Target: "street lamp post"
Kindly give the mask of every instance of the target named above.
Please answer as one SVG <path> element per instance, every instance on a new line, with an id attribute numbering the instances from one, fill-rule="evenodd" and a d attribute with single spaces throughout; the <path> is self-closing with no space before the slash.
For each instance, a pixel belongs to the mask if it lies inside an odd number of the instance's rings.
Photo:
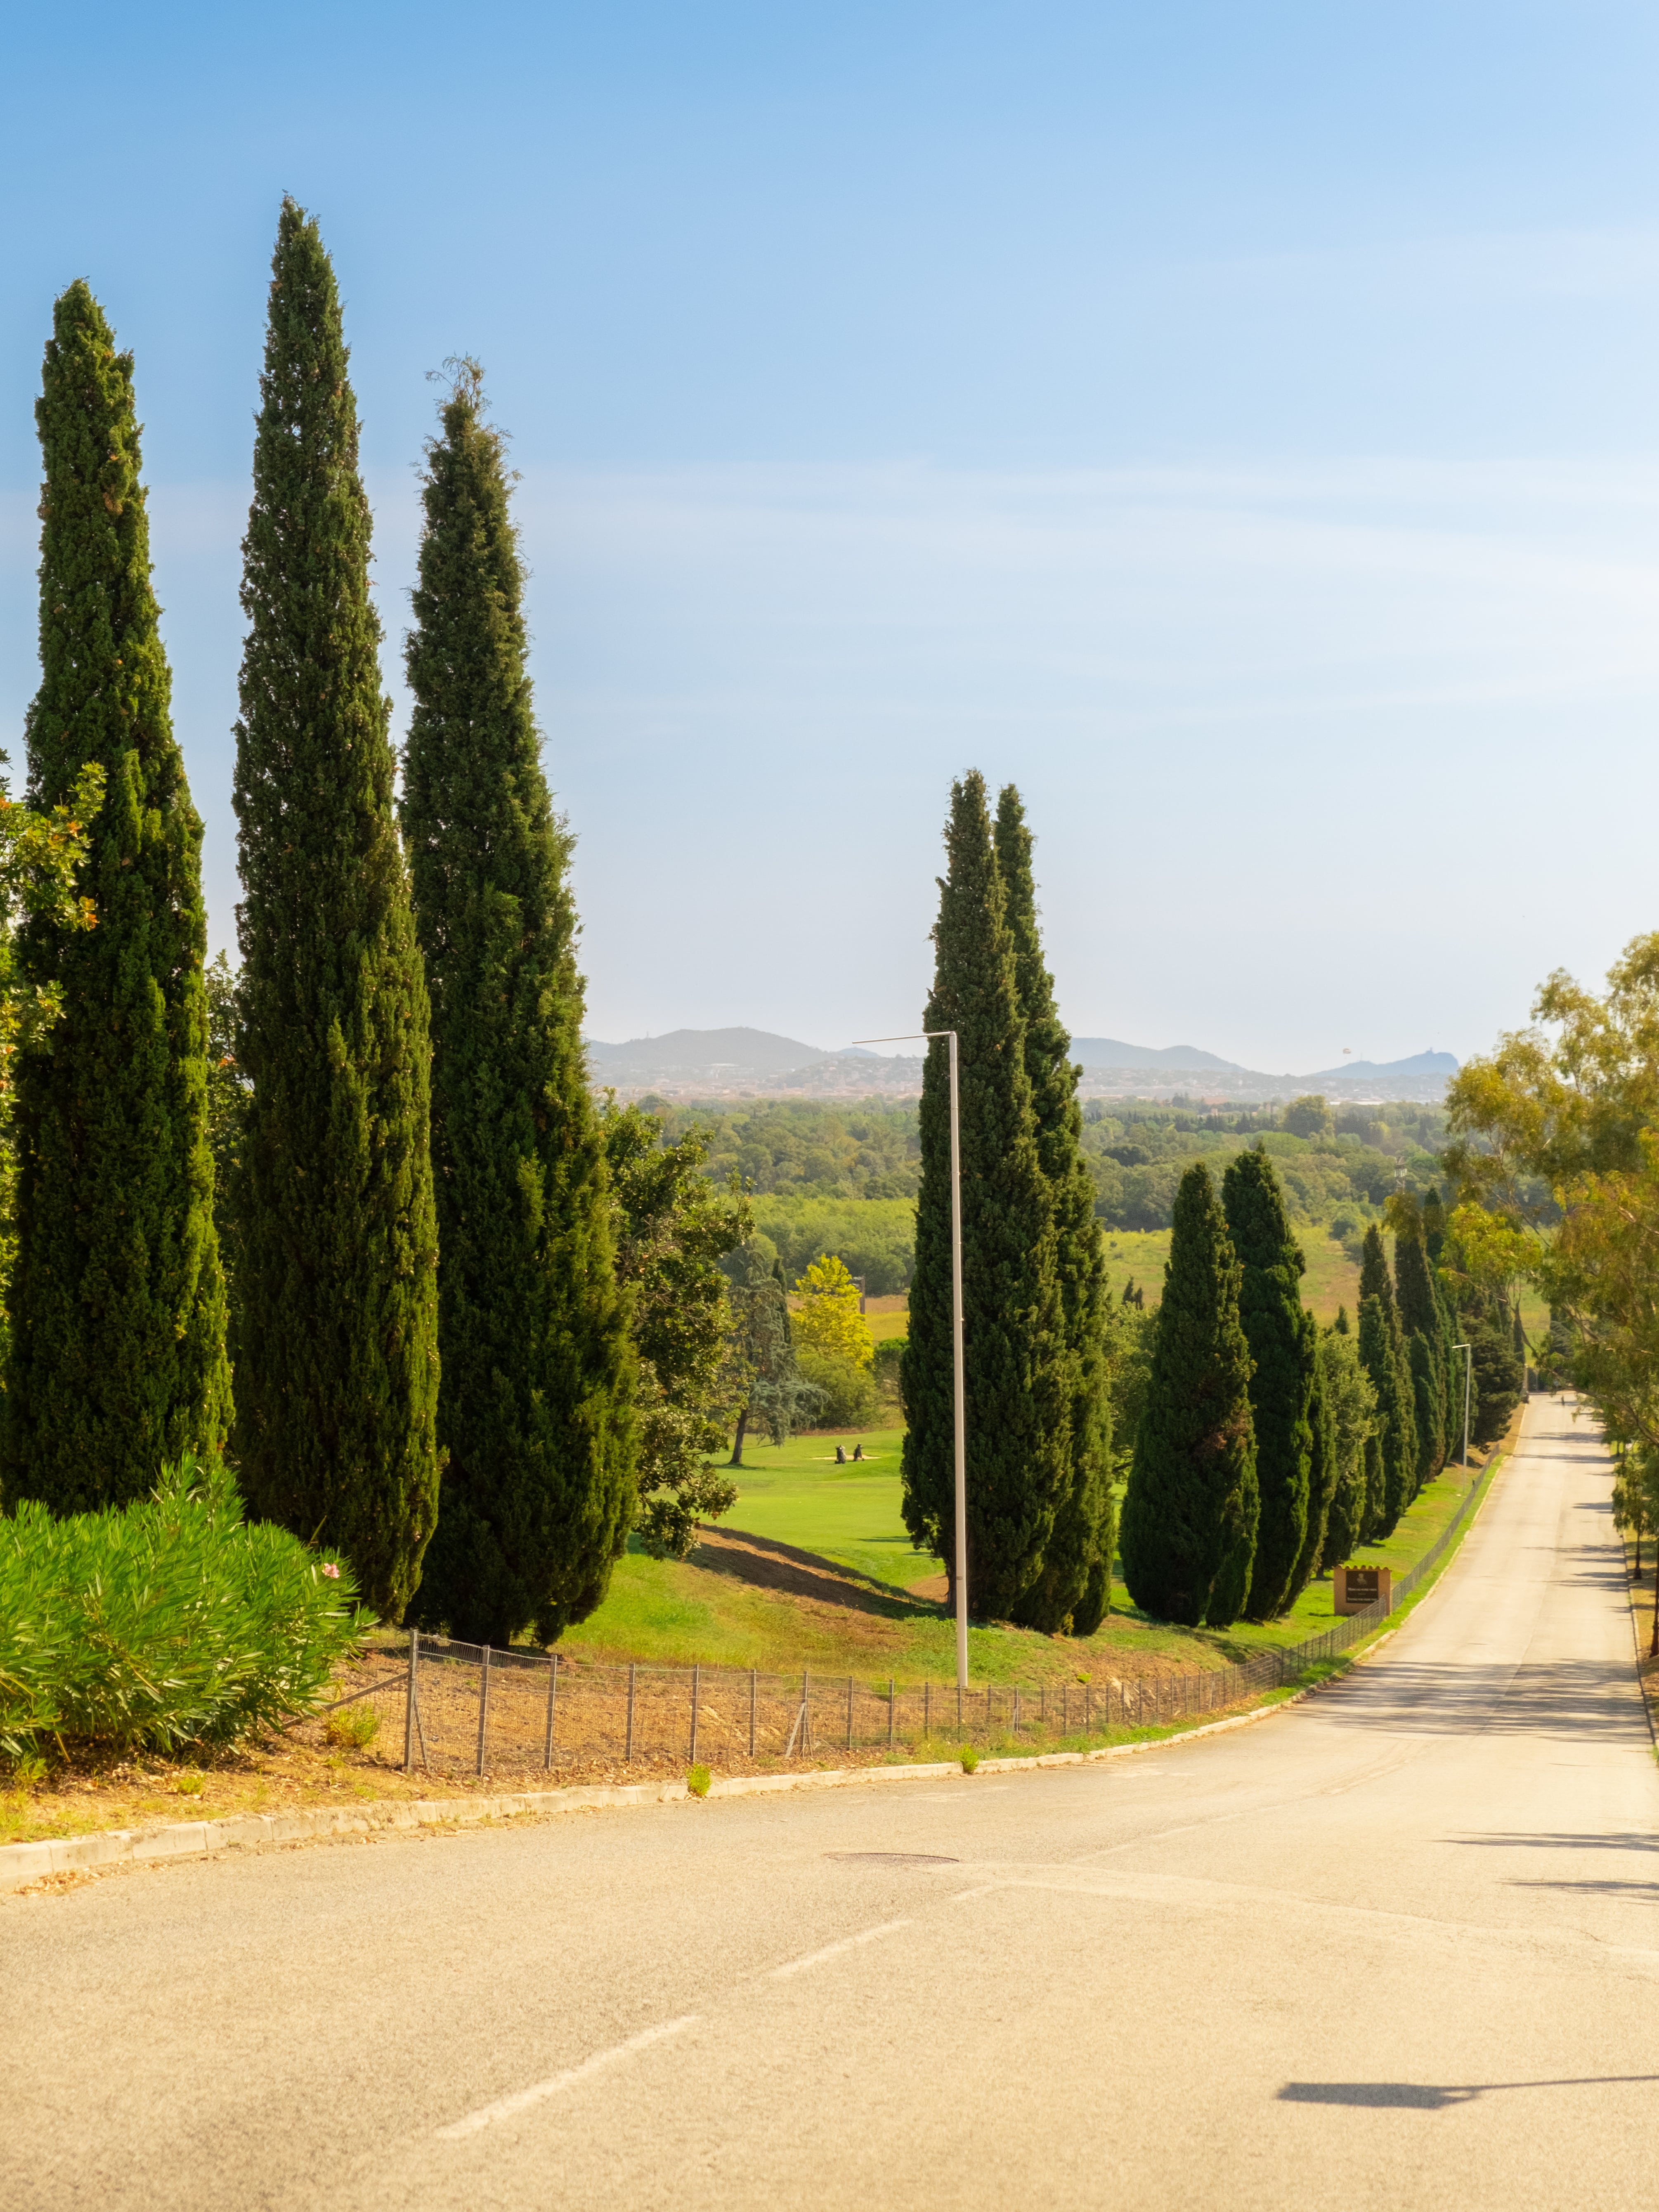
<path id="1" fill-rule="evenodd" d="M 952 1246 L 952 1322 L 954 1380 L 955 1537 L 954 1540 L 957 1687 L 964 1692 L 968 1686 L 968 1555 L 965 1460 L 965 1364 L 964 1359 L 957 1033 L 953 1029 L 853 1041 L 859 1043 L 943 1039 L 948 1042 Z"/>
<path id="2" fill-rule="evenodd" d="M 1472 1358 L 1472 1347 L 1468 1342 L 1454 1345 L 1453 1349 L 1464 1351 L 1466 1358 L 1466 1382 L 1462 1466 L 1467 1472 L 1468 1462 Z"/>

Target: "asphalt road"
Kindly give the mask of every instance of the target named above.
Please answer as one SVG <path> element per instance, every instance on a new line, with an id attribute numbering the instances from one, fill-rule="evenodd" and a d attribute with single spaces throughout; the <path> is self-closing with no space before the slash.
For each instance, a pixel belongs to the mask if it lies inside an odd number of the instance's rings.
<path id="1" fill-rule="evenodd" d="M 7 2208 L 374 2208 L 990 2206 L 1620 2208 L 1644 2197 L 1659 2124 L 1659 1779 L 1637 1689 L 1607 1464 L 1585 1426 L 1538 1399 L 1523 1441 L 1441 1587 L 1351 1681 L 1247 1729 L 1095 1767 L 574 1816 L 532 1828 L 177 1864 L 52 1898 L 0 1899 L 0 2204 Z"/>

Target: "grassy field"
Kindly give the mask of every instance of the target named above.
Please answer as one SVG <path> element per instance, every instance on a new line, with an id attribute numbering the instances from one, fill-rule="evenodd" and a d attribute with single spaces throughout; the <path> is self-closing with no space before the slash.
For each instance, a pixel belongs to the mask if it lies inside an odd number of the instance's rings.
<path id="1" fill-rule="evenodd" d="M 1334 1322 L 1339 1305 L 1346 1305 L 1352 1319 L 1357 1311 L 1358 1267 L 1322 1224 L 1297 1224 L 1294 1229 L 1308 1265 L 1301 1285 L 1304 1301 L 1322 1325 Z M 1170 1231 L 1109 1231 L 1105 1232 L 1108 1277 L 1113 1297 L 1118 1299 L 1129 1279 L 1146 1291 L 1149 1306 L 1161 1301 L 1164 1267 L 1169 1256 Z"/>
<path id="2" fill-rule="evenodd" d="M 653 1561 L 635 1549 L 619 1564 L 605 1603 L 566 1640 L 566 1649 L 588 1656 L 781 1668 L 799 1664 L 839 1672 L 946 1675 L 953 1669 L 953 1640 L 939 1562 L 911 1549 L 899 1512 L 898 1431 L 880 1431 L 839 1440 L 865 1445 L 866 1465 L 835 1467 L 835 1437 L 801 1436 L 780 1450 L 746 1451 L 738 1503 L 684 1564 Z M 1333 1584 L 1328 1577 L 1311 1583 L 1283 1621 L 1198 1632 L 1146 1619 L 1116 1583 L 1111 1614 L 1091 1639 L 1054 1638 L 1005 1626 L 977 1626 L 970 1633 L 970 1665 L 975 1680 L 1126 1678 L 1224 1666 L 1266 1648 L 1291 1646 L 1334 1626 Z M 1454 1512 L 1466 1486 L 1460 1471 L 1449 1470 L 1413 1503 L 1389 1541 L 1365 1548 L 1358 1563 L 1388 1565 L 1398 1574 L 1423 1555 Z"/>

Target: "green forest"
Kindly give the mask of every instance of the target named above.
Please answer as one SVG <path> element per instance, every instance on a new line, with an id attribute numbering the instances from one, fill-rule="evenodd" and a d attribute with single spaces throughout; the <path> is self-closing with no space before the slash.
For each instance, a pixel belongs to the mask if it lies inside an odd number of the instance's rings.
<path id="1" fill-rule="evenodd" d="M 1216 1112 L 1178 1102 L 1086 1101 L 1082 1107 L 1081 1153 L 1093 1187 L 1095 1216 L 1108 1231 L 1168 1231 L 1182 1175 L 1199 1160 L 1218 1168 L 1242 1150 L 1259 1146 L 1273 1159 L 1291 1222 L 1334 1236 L 1357 1267 L 1366 1225 L 1382 1219 L 1389 1197 L 1399 1190 L 1424 1198 L 1443 1181 L 1439 1156 L 1448 1139 L 1442 1110 L 1413 1103 L 1335 1108 L 1311 1096 L 1280 1107 Z M 915 1205 L 921 1167 L 917 1103 L 769 1101 L 750 1104 L 678 1103 L 647 1098 L 641 1106 L 662 1120 L 670 1143 L 697 1130 L 707 1143 L 704 1173 L 724 1187 L 734 1177 L 750 1195 L 757 1232 L 793 1279 L 822 1252 L 836 1254 L 874 1297 L 908 1289 L 915 1259 Z"/>

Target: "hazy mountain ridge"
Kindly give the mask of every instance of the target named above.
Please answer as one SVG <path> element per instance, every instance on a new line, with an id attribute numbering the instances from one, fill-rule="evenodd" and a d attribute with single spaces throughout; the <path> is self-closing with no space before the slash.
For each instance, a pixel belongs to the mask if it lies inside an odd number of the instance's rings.
<path id="1" fill-rule="evenodd" d="M 617 1043 L 585 1039 L 592 1079 L 598 1084 L 634 1096 L 647 1091 L 672 1097 L 798 1094 L 812 1097 L 913 1097 L 919 1091 L 923 1062 L 920 1053 L 886 1056 L 859 1046 L 829 1050 L 750 1026 L 680 1030 Z M 1437 1098 L 1460 1063 L 1450 1053 L 1431 1050 L 1388 1063 L 1361 1061 L 1305 1075 L 1254 1071 L 1188 1045 L 1148 1048 L 1111 1039 L 1079 1037 L 1073 1040 L 1073 1059 L 1083 1068 L 1082 1095 L 1159 1095 L 1173 1089 L 1233 1099 L 1289 1097 L 1305 1086 L 1334 1085 L 1346 1097 L 1357 1086 L 1371 1091 L 1380 1084 L 1394 1085 L 1390 1097 Z"/>

